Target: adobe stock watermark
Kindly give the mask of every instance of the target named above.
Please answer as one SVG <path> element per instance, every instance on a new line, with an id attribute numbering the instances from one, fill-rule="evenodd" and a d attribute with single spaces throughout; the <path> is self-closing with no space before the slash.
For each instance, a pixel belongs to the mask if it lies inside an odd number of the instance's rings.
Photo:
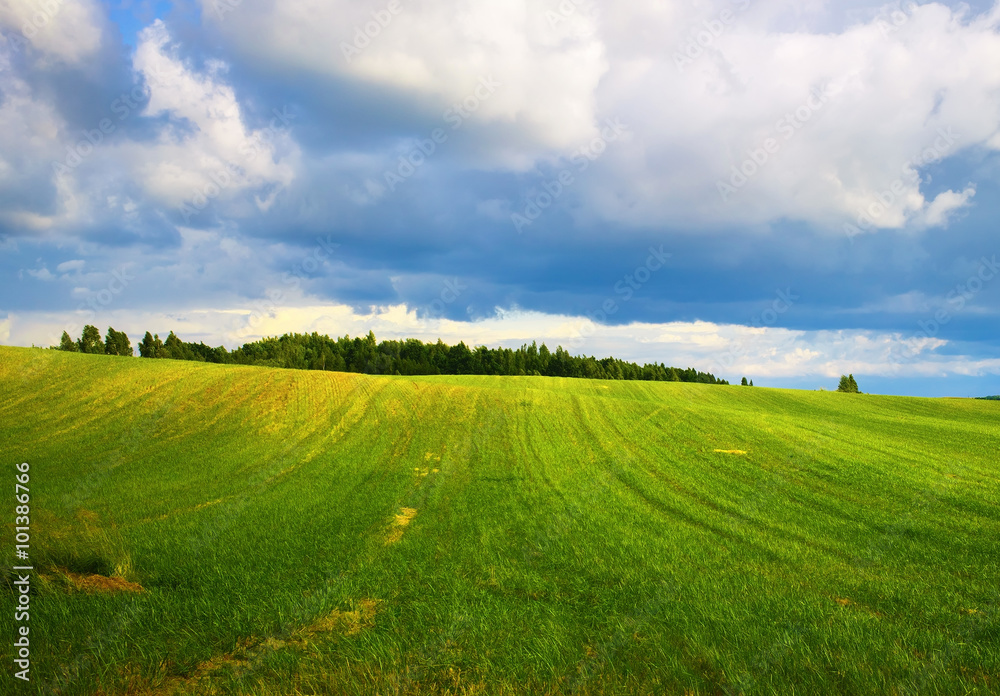
<path id="1" fill-rule="evenodd" d="M 905 7 L 897 0 L 895 3 L 888 5 L 878 17 L 875 22 L 876 26 L 884 38 L 886 38 L 899 31 L 901 27 L 908 23 L 920 5 L 914 2 L 908 2 Z"/>
<path id="2" fill-rule="evenodd" d="M 207 208 L 210 202 L 218 197 L 233 184 L 243 173 L 242 166 L 235 162 L 228 162 L 221 169 L 209 174 L 210 181 L 199 188 L 195 188 L 190 196 L 181 205 L 180 212 L 186 224 L 196 215 Z M 275 140 L 280 132 L 277 125 L 279 121 L 287 129 L 295 117 L 286 106 L 280 110 L 272 109 L 274 116 L 267 127 L 256 132 L 252 140 L 241 148 L 240 155 L 245 158 L 244 162 L 252 162 L 258 157 L 265 145 Z"/>
<path id="3" fill-rule="evenodd" d="M 570 159 L 571 166 L 563 169 L 554 177 L 544 182 L 541 186 L 542 191 L 530 193 L 522 210 L 511 214 L 511 219 L 517 234 L 523 233 L 524 229 L 539 219 L 545 211 L 551 207 L 576 181 L 576 175 L 584 172 L 607 151 L 609 144 L 618 140 L 629 129 L 619 118 L 607 120 L 599 135 L 572 155 Z"/>
<path id="4" fill-rule="evenodd" d="M 91 129 L 82 130 L 83 138 L 76 143 L 66 147 L 67 154 L 62 162 L 53 162 L 53 172 L 58 175 L 68 174 L 82 164 L 84 160 L 94 152 L 103 142 L 117 131 L 120 123 L 124 121 L 137 110 L 142 107 L 151 94 L 149 82 L 134 86 L 131 91 L 122 94 L 111 102 L 110 111 L 118 117 L 117 123 L 111 119 L 106 117 L 102 119 Z"/>
<path id="5" fill-rule="evenodd" d="M 850 239 L 865 232 L 874 231 L 878 220 L 890 210 L 895 203 L 907 194 L 907 185 L 913 186 L 919 184 L 921 179 L 918 169 L 943 160 L 947 152 L 953 148 L 960 137 L 952 127 L 938 127 L 937 137 L 932 145 L 924 149 L 921 154 L 905 162 L 901 168 L 902 176 L 893 181 L 886 189 L 873 195 L 871 204 L 858 212 L 855 223 L 845 223 L 843 227 L 844 231 Z"/>
<path id="6" fill-rule="evenodd" d="M 587 321 L 576 331 L 576 335 L 568 341 L 568 346 L 573 349 L 579 349 L 587 338 L 596 333 L 596 325 L 604 323 L 611 317 L 618 313 L 622 304 L 629 302 L 652 278 L 654 274 L 666 267 L 667 262 L 673 255 L 665 252 L 663 244 L 657 248 L 652 246 L 648 249 L 649 255 L 643 264 L 635 268 L 631 273 L 627 274 L 613 286 L 614 296 L 606 298 L 601 304 L 599 309 L 587 313 Z"/>
<path id="7" fill-rule="evenodd" d="M 580 11 L 581 5 L 585 4 L 588 0 L 562 0 L 557 7 L 557 11 L 549 10 L 545 12 L 545 17 L 551 29 L 556 29 L 569 20 Z"/>
<path id="8" fill-rule="evenodd" d="M 59 14 L 66 0 L 43 0 L 37 4 L 38 8 L 21 26 L 19 31 L 13 32 L 5 37 L 12 51 L 16 53 L 24 51 L 30 44 L 32 39 L 52 21 Z"/>
<path id="9" fill-rule="evenodd" d="M 751 4 L 751 0 L 731 0 L 731 4 L 735 6 L 735 10 L 728 8 L 722 10 L 715 16 L 691 27 L 688 33 L 688 39 L 682 42 L 675 50 L 673 54 L 674 63 L 678 70 L 682 72 L 692 65 L 710 49 L 715 47 L 715 43 L 737 19 L 738 14 L 744 12 Z"/>
<path id="10" fill-rule="evenodd" d="M 747 150 L 747 158 L 741 163 L 732 165 L 729 181 L 722 179 L 717 180 L 717 188 L 724 203 L 729 203 L 732 197 L 771 162 L 774 157 L 780 152 L 784 144 L 791 140 L 828 102 L 833 95 L 832 87 L 828 87 L 812 89 L 806 101 L 793 111 L 786 114 L 775 123 L 775 134 L 767 137 L 757 146 Z"/>
<path id="11" fill-rule="evenodd" d="M 386 186 L 390 192 L 395 192 L 396 188 L 410 178 L 444 145 L 449 141 L 449 133 L 443 128 L 436 128 L 425 138 L 417 141 L 416 145 L 406 154 L 400 156 L 396 168 L 384 171 L 383 176 Z M 445 111 L 442 118 L 445 123 L 451 126 L 451 131 L 457 131 L 475 114 L 484 103 L 490 99 L 503 84 L 490 76 L 480 77 L 477 85 L 471 93 Z"/>
<path id="12" fill-rule="evenodd" d="M 459 300 L 462 296 L 464 292 L 468 290 L 468 286 L 463 284 L 460 279 L 456 278 L 444 281 L 443 287 L 437 298 L 423 308 L 422 313 L 422 319 L 425 321 L 437 320 L 443 318 L 446 308 Z"/>
<path id="13" fill-rule="evenodd" d="M 303 282 L 315 273 L 334 256 L 335 250 L 340 246 L 328 235 L 325 239 L 318 237 L 316 246 L 297 264 L 289 271 L 282 275 L 281 280 L 286 290 L 272 289 L 265 292 L 265 298 L 254 302 L 251 306 L 252 311 L 247 319 L 247 324 L 241 330 L 229 332 L 229 338 L 242 340 L 253 334 L 265 317 L 273 316 L 280 303 L 287 299 L 289 293 L 301 289 Z"/>
<path id="14" fill-rule="evenodd" d="M 159 68 L 143 72 L 145 79 L 141 84 L 135 85 L 130 91 L 121 93 L 109 104 L 109 110 L 118 120 L 104 117 L 92 128 L 81 131 L 83 136 L 77 143 L 66 146 L 66 157 L 60 162 L 52 162 L 53 172 L 57 175 L 66 175 L 78 167 L 109 138 L 117 132 L 121 124 L 143 107 L 150 97 L 153 87 L 160 87 L 170 84 L 169 78 L 174 77 L 174 82 L 179 74 L 180 70 L 166 71 Z"/>
<path id="15" fill-rule="evenodd" d="M 890 350 L 889 361 L 895 365 L 910 361 L 917 357 L 922 351 L 927 339 L 936 339 L 944 328 L 992 281 L 1000 274 L 1000 265 L 995 254 L 990 258 L 982 257 L 977 271 L 963 282 L 956 285 L 945 297 L 945 305 L 936 311 L 932 317 L 917 322 L 919 329 L 909 340 L 903 342 L 905 348 L 898 353 L 894 350 Z"/>
<path id="16" fill-rule="evenodd" d="M 212 0 L 212 8 L 213 12 L 219 21 L 223 20 L 226 14 L 234 11 L 243 4 L 243 0 Z"/>
<path id="17" fill-rule="evenodd" d="M 65 327 L 65 331 L 71 336 L 75 336 L 82 331 L 84 324 L 96 324 L 98 313 L 107 309 L 112 303 L 116 297 L 121 295 L 137 277 L 129 272 L 124 265 L 110 273 L 111 278 L 103 289 L 93 293 L 82 303 L 78 306 L 76 313 L 79 318 L 76 322 Z M 59 344 L 59 337 L 55 337 L 53 344 Z"/>
<path id="18" fill-rule="evenodd" d="M 403 10 L 400 0 L 390 0 L 384 9 L 375 11 L 371 15 L 372 19 L 364 24 L 354 27 L 353 42 L 342 41 L 340 45 L 341 50 L 348 64 L 352 63 L 393 21 Z"/>
<path id="19" fill-rule="evenodd" d="M 777 323 L 779 318 L 792 309 L 801 298 L 793 292 L 793 288 L 789 287 L 784 290 L 776 290 L 776 296 L 770 306 L 759 315 L 753 317 L 750 322 L 751 328 L 773 328 Z M 745 340 L 742 339 L 734 343 L 730 343 L 725 352 L 716 358 L 716 363 L 725 370 L 731 370 L 738 360 L 746 356 L 747 347 Z"/>

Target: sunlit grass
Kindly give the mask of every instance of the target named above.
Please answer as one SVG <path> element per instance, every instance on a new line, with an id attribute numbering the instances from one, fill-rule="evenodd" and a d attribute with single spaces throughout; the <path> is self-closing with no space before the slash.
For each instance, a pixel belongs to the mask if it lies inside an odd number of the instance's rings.
<path id="1" fill-rule="evenodd" d="M 0 441 L 9 463 L 32 463 L 33 555 L 42 575 L 32 617 L 34 675 L 29 693 L 143 693 L 485 693 L 998 693 L 998 578 L 1000 574 L 1000 415 L 994 402 L 914 399 L 670 383 L 598 382 L 530 377 L 385 377 L 231 367 L 0 348 Z M 57 567 L 73 573 L 119 576 L 145 592 L 83 592 L 58 579 Z M 8 640 L 0 653 L 10 665 Z"/>

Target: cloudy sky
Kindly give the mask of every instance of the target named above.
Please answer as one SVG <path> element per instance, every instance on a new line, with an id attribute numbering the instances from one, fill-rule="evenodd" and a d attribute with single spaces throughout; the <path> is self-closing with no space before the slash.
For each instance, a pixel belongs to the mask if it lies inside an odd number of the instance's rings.
<path id="1" fill-rule="evenodd" d="M 0 343 L 48 346 L 87 323 L 124 330 L 136 341 L 146 329 L 231 348 L 258 337 L 295 331 L 426 339 L 515 346 L 534 339 L 582 353 L 696 367 L 735 381 L 745 374 L 761 385 L 835 389 L 840 373 L 853 372 L 866 392 L 964 396 L 1000 393 L 1000 4 L 981 1 L 879 4 L 820 0 L 350 0 L 0 0 Z"/>

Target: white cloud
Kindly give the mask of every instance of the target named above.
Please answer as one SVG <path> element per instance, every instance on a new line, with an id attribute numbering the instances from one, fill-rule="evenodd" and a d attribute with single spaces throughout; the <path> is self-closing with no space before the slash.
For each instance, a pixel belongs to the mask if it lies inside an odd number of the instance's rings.
<path id="1" fill-rule="evenodd" d="M 670 3 L 649 0 L 621 5 L 598 0 L 492 3 L 482 0 L 406 2 L 384 0 L 239 4 L 202 0 L 205 22 L 220 33 L 233 59 L 265 66 L 271 75 L 313 76 L 318 90 L 330 79 L 377 88 L 432 122 L 471 94 L 485 75 L 503 84 L 471 114 L 475 167 L 526 169 L 567 156 L 593 138 L 605 118 L 621 117 L 630 135 L 614 143 L 559 204 L 581 201 L 572 212 L 578 221 L 613 221 L 644 228 L 653 225 L 704 226 L 740 224 L 748 229 L 781 219 L 799 220 L 839 233 L 847 222 L 870 230 L 941 227 L 972 200 L 974 185 L 928 198 L 923 166 L 975 147 L 1000 149 L 1000 4 L 983 18 L 935 2 L 920 5 L 887 24 L 892 12 L 832 31 L 817 24 L 833 7 L 831 2 L 792 3 L 782 0 Z M 169 117 L 158 138 L 141 143 L 110 137 L 78 171 L 53 178 L 59 205 L 3 210 L 0 218 L 17 227 L 42 231 L 100 219 L 123 193 L 85 169 L 128 174 L 154 205 L 165 208 L 216 201 L 234 218 L 272 209 L 280 195 L 308 167 L 284 123 L 273 129 L 251 127 L 220 59 L 197 67 L 186 61 L 159 19 L 141 32 L 132 67 L 153 87 L 145 115 Z M 62 161 L 80 133 L 69 133 L 53 108 L 10 74 L 10 46 L 0 68 L 4 101 L 0 108 L 0 183 L 18 178 L 28 161 Z M 100 8 L 91 1 L 49 0 L 58 10 L 32 41 L 50 41 L 50 55 L 82 62 L 100 46 Z M 366 206 L 381 196 L 364 181 L 381 175 L 390 146 L 380 153 L 344 153 L 334 175 L 348 205 Z M 36 6 L 26 0 L 7 0 L 0 8 L 0 23 L 13 28 Z M 479 213 L 496 219 L 521 201 L 497 201 L 490 191 Z M 732 167 L 756 169 L 745 184 L 733 185 Z M 677 58 L 693 47 L 700 53 L 679 68 Z M 724 197 L 717 188 L 720 181 L 736 188 Z"/>
<path id="2" fill-rule="evenodd" d="M 57 271 L 61 273 L 67 273 L 73 271 L 81 271 L 84 267 L 86 263 L 84 260 L 71 260 L 59 264 L 57 267 Z"/>
<path id="3" fill-rule="evenodd" d="M 507 3 L 502 7 L 486 2 L 403 4 L 385 28 L 375 26 L 350 62 L 329 44 L 355 41 L 355 31 L 387 6 L 383 2 L 285 3 L 239 7 L 213 20 L 210 0 L 202 0 L 208 18 L 247 57 L 294 70 L 347 77 L 411 95 L 416 104 L 441 109 L 465 95 L 483 73 L 495 74 L 506 85 L 475 117 L 496 129 L 483 143 L 506 137 L 504 153 L 494 153 L 493 166 L 542 161 L 566 153 L 590 139 L 603 116 L 622 116 L 635 136 L 603 157 L 600 176 L 579 187 L 586 215 L 640 225 L 671 223 L 764 223 L 789 217 L 840 231 L 844 223 L 863 224 L 863 229 L 945 225 L 950 214 L 970 201 L 970 189 L 926 200 L 919 174 L 921 166 L 975 146 L 996 147 L 1000 122 L 1000 41 L 997 10 L 979 19 L 935 2 L 904 11 L 868 11 L 869 20 L 834 32 L 819 30 L 813 20 L 828 13 L 831 3 L 790 4 L 781 0 L 701 3 Z M 729 182 L 733 166 L 753 169 L 762 152 L 767 159 L 725 202 L 717 182 Z M 677 58 L 690 45 L 702 53 L 679 68 Z M 825 88 L 828 96 L 821 102 L 811 95 Z M 767 139 L 773 139 L 777 152 L 766 153 Z M 568 16 L 559 15 L 559 7 L 575 8 Z"/>
<path id="4" fill-rule="evenodd" d="M 93 0 L 3 0 L 0 4 L 0 28 L 12 33 L 27 42 L 42 55 L 43 64 L 56 62 L 78 64 L 93 56 L 100 47 L 102 39 L 102 21 L 100 5 Z"/>
<path id="5" fill-rule="evenodd" d="M 598 84 L 607 67 L 595 4 L 589 1 L 515 0 L 508 2 L 426 0 L 418 3 L 407 0 L 342 0 L 244 4 L 220 14 L 217 0 L 201 0 L 203 16 L 215 26 L 246 60 L 266 63 L 269 68 L 370 83 L 392 91 L 426 113 L 442 115 L 473 94 L 482 78 L 491 77 L 502 85 L 473 111 L 475 122 L 496 126 L 492 136 L 477 140 L 477 146 L 490 152 L 507 166 L 524 166 L 550 149 L 567 150 L 596 135 L 595 103 Z"/>
<path id="6" fill-rule="evenodd" d="M 52 209 L 44 199 L 43 192 L 52 179 L 51 163 L 63 157 L 62 142 L 65 123 L 54 107 L 36 94 L 30 85 L 12 70 L 14 57 L 9 49 L 0 51 L 0 94 L 4 95 L 0 103 L 0 191 L 11 193 L 16 192 L 0 210 L 0 221 L 13 227 L 38 232 L 49 230 L 67 222 L 73 214 L 74 205 L 72 199 L 60 196 L 61 202 Z"/>
<path id="7" fill-rule="evenodd" d="M 247 128 L 233 90 L 225 81 L 225 65 L 209 61 L 202 73 L 191 68 L 175 55 L 165 25 L 159 20 L 142 32 L 132 65 L 151 88 L 145 116 L 168 116 L 157 137 L 146 141 L 128 140 L 119 130 L 119 121 L 132 112 L 112 113 L 120 98 L 111 104 L 105 121 L 111 128 L 101 135 L 98 121 L 88 130 L 101 136 L 98 142 L 65 122 L 54 104 L 12 67 L 15 57 L 11 45 L 0 51 L 0 173 L 0 190 L 24 192 L 0 209 L 0 222 L 15 229 L 40 233 L 60 233 L 111 219 L 113 224 L 136 227 L 141 224 L 141 205 L 150 203 L 163 209 L 181 210 L 185 203 L 192 214 L 213 202 L 227 206 L 225 214 L 237 218 L 266 209 L 293 180 L 301 153 L 289 134 L 290 113 L 278 107 L 269 127 Z M 143 195 L 137 203 L 122 187 L 123 180 L 138 185 Z"/>
<path id="8" fill-rule="evenodd" d="M 929 227 L 946 226 L 951 215 L 968 205 L 976 191 L 974 186 L 970 186 L 961 192 L 947 191 L 940 194 L 929 204 L 923 214 L 924 221 Z"/>
<path id="9" fill-rule="evenodd" d="M 634 139 L 606 155 L 607 168 L 590 193 L 597 215 L 639 225 L 669 222 L 754 224 L 790 218 L 842 232 L 843 224 L 864 220 L 866 229 L 945 224 L 948 213 L 967 203 L 972 192 L 950 193 L 932 202 L 926 200 L 918 171 L 922 164 L 950 157 L 963 149 L 989 146 L 1000 124 L 1000 41 L 995 20 L 972 21 L 938 3 L 920 5 L 897 27 L 875 20 L 834 33 L 771 30 L 767 9 L 776 3 L 762 2 L 736 18 L 702 55 L 679 70 L 669 45 L 636 56 L 636 48 L 615 46 L 609 49 L 611 68 L 600 89 L 601 110 L 630 115 Z M 725 197 L 717 190 L 719 181 L 734 188 Z M 825 88 L 829 96 L 825 102 L 809 95 Z M 746 182 L 732 171 L 734 166 L 750 173 Z"/>
<path id="10" fill-rule="evenodd" d="M 150 87 L 150 98 L 144 114 L 149 116 L 170 115 L 171 121 L 163 128 L 155 144 L 129 143 L 121 147 L 148 195 L 164 206 L 179 207 L 186 203 L 198 211 L 215 199 L 226 201 L 243 191 L 265 192 L 269 197 L 294 179 L 299 150 L 290 137 L 285 123 L 277 115 L 272 121 L 272 127 L 252 130 L 244 124 L 240 105 L 232 88 L 224 82 L 225 64 L 210 62 L 203 73 L 197 72 L 178 58 L 165 25 L 158 20 L 142 32 L 134 60 L 135 70 L 144 76 Z M 287 120 L 288 110 L 275 109 Z"/>

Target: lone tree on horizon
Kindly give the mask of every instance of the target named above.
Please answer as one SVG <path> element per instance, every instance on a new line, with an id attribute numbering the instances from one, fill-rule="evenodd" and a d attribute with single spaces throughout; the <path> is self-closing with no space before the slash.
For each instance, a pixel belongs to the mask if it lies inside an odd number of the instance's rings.
<path id="1" fill-rule="evenodd" d="M 841 377 L 837 391 L 847 393 L 860 393 L 858 385 L 852 373 L 851 375 Z"/>

